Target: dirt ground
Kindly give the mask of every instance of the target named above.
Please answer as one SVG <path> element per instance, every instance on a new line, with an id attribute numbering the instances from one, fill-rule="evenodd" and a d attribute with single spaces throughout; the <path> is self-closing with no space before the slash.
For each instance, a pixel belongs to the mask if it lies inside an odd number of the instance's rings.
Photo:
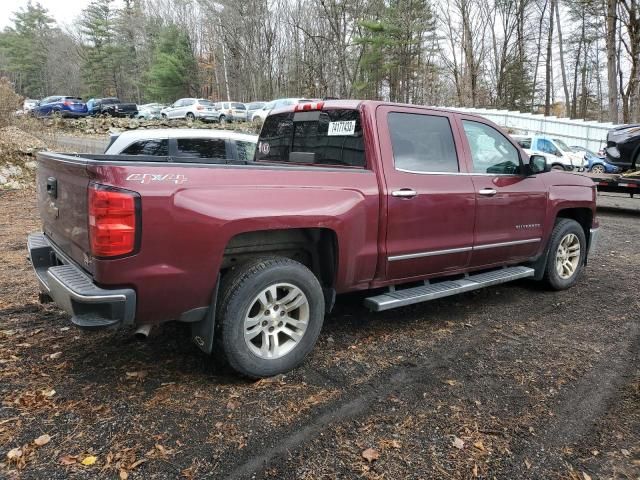
<path id="1" fill-rule="evenodd" d="M 0 399 L 0 478 L 49 479 L 73 478 L 310 479 L 358 478 L 375 479 L 640 479 L 640 249 L 640 199 L 602 198 L 602 204 L 621 208 L 602 208 L 600 216 L 603 232 L 600 246 L 580 284 L 566 292 L 551 292 L 528 280 L 379 314 L 371 314 L 362 307 L 362 294 L 340 298 L 335 312 L 327 318 L 317 347 L 302 367 L 284 377 L 250 382 L 216 366 L 190 343 L 187 330 L 180 324 L 167 324 L 142 344 L 132 339 L 131 331 L 88 333 L 72 328 L 66 316 L 53 306 L 38 304 L 36 281 L 26 257 L 25 235 L 39 229 L 33 191 L 0 191 Z"/>

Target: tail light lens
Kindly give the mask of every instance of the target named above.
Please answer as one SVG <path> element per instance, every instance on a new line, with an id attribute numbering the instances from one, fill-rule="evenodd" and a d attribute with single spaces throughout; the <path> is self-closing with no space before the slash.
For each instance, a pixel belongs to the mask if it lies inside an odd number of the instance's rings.
<path id="1" fill-rule="evenodd" d="M 139 234 L 140 210 L 140 198 L 137 193 L 96 184 L 91 184 L 88 191 L 88 212 L 89 234 L 91 252 L 94 257 L 115 257 L 133 253 L 137 247 Z"/>
<path id="2" fill-rule="evenodd" d="M 199 105 L 195 108 L 198 110 L 202 110 L 205 108 L 201 105 Z"/>
<path id="3" fill-rule="evenodd" d="M 66 106 L 70 106 L 74 103 L 73 102 L 69 100 L 66 100 L 62 103 Z"/>

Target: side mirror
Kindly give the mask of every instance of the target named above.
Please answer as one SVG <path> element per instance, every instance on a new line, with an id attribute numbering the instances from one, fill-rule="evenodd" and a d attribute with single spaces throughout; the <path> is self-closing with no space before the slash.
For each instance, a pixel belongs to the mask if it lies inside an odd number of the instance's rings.
<path id="1" fill-rule="evenodd" d="M 529 156 L 528 170 L 529 174 L 533 175 L 541 173 L 549 172 L 550 168 L 545 157 L 541 155 L 534 155 Z"/>

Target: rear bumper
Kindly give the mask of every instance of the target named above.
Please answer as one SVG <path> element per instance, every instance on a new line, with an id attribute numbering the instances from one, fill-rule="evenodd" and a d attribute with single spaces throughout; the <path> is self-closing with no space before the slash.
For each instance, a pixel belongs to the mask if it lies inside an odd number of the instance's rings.
<path id="1" fill-rule="evenodd" d="M 35 233 L 28 236 L 27 242 L 29 257 L 40 285 L 42 292 L 51 297 L 57 305 L 69 314 L 73 323 L 81 328 L 90 329 L 99 329 L 129 325 L 133 325 L 135 317 L 136 301 L 136 295 L 134 289 L 104 289 L 94 284 L 91 278 L 86 275 L 82 270 L 60 253 L 56 251 L 51 243 L 43 233 Z"/>
<path id="2" fill-rule="evenodd" d="M 61 110 L 61 115 L 66 118 L 79 118 L 88 116 L 90 114 L 87 112 L 78 112 L 66 110 Z"/>

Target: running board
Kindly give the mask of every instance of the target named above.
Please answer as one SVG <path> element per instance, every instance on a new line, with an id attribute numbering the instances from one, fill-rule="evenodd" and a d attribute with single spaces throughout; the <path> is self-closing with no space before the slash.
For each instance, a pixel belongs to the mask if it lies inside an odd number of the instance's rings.
<path id="1" fill-rule="evenodd" d="M 444 281 L 400 290 L 390 291 L 386 293 L 365 299 L 364 306 L 373 311 L 382 311 L 432 300 L 474 290 L 515 280 L 534 276 L 534 269 L 522 266 L 515 266 L 468 276 L 462 279 Z"/>

